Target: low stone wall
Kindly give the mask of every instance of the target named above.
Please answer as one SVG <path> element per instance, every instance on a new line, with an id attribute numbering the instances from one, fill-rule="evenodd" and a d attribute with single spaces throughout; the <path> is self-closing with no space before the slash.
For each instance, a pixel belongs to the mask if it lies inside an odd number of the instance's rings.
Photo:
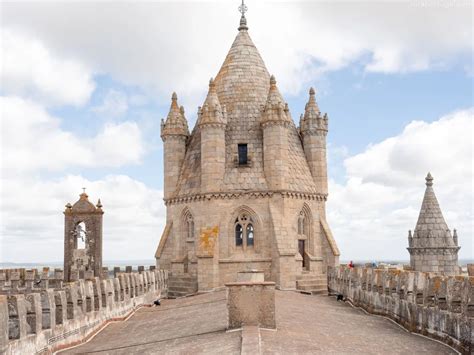
<path id="1" fill-rule="evenodd" d="M 396 270 L 388 270 L 365 268 L 349 268 L 344 266 L 328 268 L 328 287 L 330 292 L 341 294 L 353 304 L 362 308 L 371 313 L 389 317 L 410 331 L 422 334 L 442 341 L 454 347 L 464 354 L 470 354 L 474 352 L 474 277 L 450 276 L 440 276 L 428 273 Z"/>
<path id="2" fill-rule="evenodd" d="M 9 292 L 0 296 L 0 354 L 14 354 L 47 354 L 74 344 L 79 344 L 97 331 L 109 321 L 124 319 L 138 306 L 152 304 L 161 294 L 166 293 L 168 281 L 168 272 L 163 270 L 141 270 L 137 272 L 117 272 L 116 277 L 109 279 L 94 278 L 65 283 L 58 288 L 45 288 L 39 289 L 31 288 L 31 292 L 13 294 Z"/>

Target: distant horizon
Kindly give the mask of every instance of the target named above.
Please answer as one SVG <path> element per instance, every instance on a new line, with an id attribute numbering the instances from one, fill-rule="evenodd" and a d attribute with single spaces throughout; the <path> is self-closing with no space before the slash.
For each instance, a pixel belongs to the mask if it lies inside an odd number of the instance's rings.
<path id="1" fill-rule="evenodd" d="M 129 260 L 105 260 L 103 263 L 104 266 L 129 266 L 127 265 L 136 266 L 146 266 L 155 265 L 156 261 L 147 259 L 131 259 Z M 344 259 L 340 260 L 340 266 L 348 263 L 351 261 L 356 264 L 376 262 L 376 263 L 407 264 L 411 263 L 409 259 L 385 259 Z M 6 266 L 30 266 L 43 267 L 63 265 L 63 261 L 50 261 L 48 262 L 0 262 L 0 269 Z M 474 263 L 474 259 L 469 259 L 464 258 L 457 261 L 460 266 L 464 266 L 467 264 Z"/>

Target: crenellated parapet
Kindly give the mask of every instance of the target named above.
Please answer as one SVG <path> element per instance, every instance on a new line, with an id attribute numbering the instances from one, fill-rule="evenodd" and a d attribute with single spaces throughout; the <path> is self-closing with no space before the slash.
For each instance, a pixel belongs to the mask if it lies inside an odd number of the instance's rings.
<path id="1" fill-rule="evenodd" d="M 410 331 L 422 334 L 442 341 L 454 347 L 464 354 L 471 354 L 474 349 L 472 328 L 474 324 L 474 277 L 448 276 L 441 276 L 431 273 L 395 270 L 388 270 L 369 268 L 350 268 L 343 266 L 328 268 L 328 287 L 330 292 L 340 294 L 354 305 L 362 308 L 371 313 L 386 316 L 400 324 Z"/>
<path id="2" fill-rule="evenodd" d="M 9 292 L 0 295 L 0 353 L 5 354 L 51 353 L 57 350 L 83 342 L 109 321 L 124 319 L 134 311 L 137 307 L 150 305 L 168 291 L 168 272 L 151 267 L 146 271 L 142 266 L 138 272 L 126 272 L 131 270 L 114 269 L 115 277 L 102 279 L 91 274 L 89 278 L 67 283 L 55 288 L 43 287 L 35 287 L 30 290 L 17 289 L 17 293 Z M 17 281 L 17 273 L 9 273 L 6 282 Z M 28 282 L 29 278 L 24 277 L 21 282 Z"/>

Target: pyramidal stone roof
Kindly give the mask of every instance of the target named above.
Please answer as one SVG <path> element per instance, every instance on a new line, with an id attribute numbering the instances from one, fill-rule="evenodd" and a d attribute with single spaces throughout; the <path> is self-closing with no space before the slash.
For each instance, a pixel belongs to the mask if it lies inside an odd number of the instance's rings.
<path id="1" fill-rule="evenodd" d="M 218 100 L 212 99 L 220 104 L 226 115 L 225 121 L 226 165 L 223 187 L 224 191 L 264 191 L 268 189 L 263 166 L 263 145 L 262 116 L 270 89 L 270 75 L 257 49 L 249 35 L 245 17 L 242 16 L 238 33 L 213 83 Z M 289 150 L 288 157 L 290 167 L 287 178 L 289 190 L 308 193 L 316 193 L 316 188 L 307 163 L 299 135 L 289 113 L 285 112 L 291 122 L 288 131 Z M 200 147 L 200 121 L 204 112 L 200 108 L 197 123 L 189 137 L 187 150 L 177 187 L 177 196 L 199 194 L 201 173 L 200 160 L 201 156 Z M 250 165 L 244 169 L 238 167 L 236 163 L 236 148 L 239 143 L 248 143 Z"/>
<path id="2" fill-rule="evenodd" d="M 434 247 L 438 248 L 449 247 L 456 247 L 456 244 L 446 223 L 442 213 L 437 199 L 433 189 L 433 178 L 429 172 L 425 180 L 426 180 L 426 188 L 418 220 L 415 228 L 410 247 L 418 248 Z M 411 237 L 411 232 L 409 232 L 409 240 Z"/>

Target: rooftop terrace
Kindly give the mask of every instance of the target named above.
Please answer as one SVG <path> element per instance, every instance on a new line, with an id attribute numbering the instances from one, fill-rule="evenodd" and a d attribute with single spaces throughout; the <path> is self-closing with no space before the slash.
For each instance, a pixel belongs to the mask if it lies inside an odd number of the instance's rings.
<path id="1" fill-rule="evenodd" d="M 204 353 L 208 354 L 272 353 L 381 354 L 427 353 L 432 354 L 456 354 L 457 352 L 445 345 L 418 335 L 411 334 L 393 322 L 382 317 L 370 315 L 343 302 L 337 302 L 334 297 L 306 295 L 288 291 L 276 291 L 276 306 L 277 330 L 268 330 L 251 327 L 241 330 L 227 332 L 227 311 L 225 290 L 181 299 L 164 299 L 161 306 L 140 309 L 126 321 L 111 323 L 87 343 L 61 353 L 140 354 L 163 353 Z"/>

